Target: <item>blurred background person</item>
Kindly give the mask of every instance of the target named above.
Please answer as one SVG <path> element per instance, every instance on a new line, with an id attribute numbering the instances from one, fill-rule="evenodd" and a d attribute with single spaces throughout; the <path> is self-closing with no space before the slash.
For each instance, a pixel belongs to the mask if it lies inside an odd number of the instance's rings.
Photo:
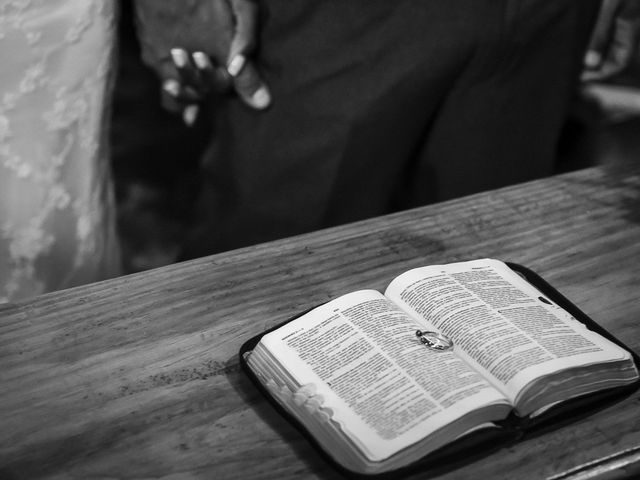
<path id="1" fill-rule="evenodd" d="M 116 230 L 107 138 L 111 85 L 114 71 L 117 10 L 116 0 L 0 0 L 0 138 L 0 301 L 9 301 L 110 277 L 121 273 Z"/>
<path id="2" fill-rule="evenodd" d="M 565 132 L 562 155 L 569 169 L 599 164 L 612 164 L 628 161 L 640 161 L 640 3 L 636 0 L 603 0 L 597 24 L 592 36 L 586 56 L 580 91 Z"/>

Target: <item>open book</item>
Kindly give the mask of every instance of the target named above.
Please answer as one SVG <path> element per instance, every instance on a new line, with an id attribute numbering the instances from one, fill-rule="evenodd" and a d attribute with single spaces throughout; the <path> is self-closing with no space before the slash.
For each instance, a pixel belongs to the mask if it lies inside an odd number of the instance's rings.
<path id="1" fill-rule="evenodd" d="M 243 350 L 244 365 L 288 414 L 301 424 L 329 456 L 348 471 L 371 475 L 404 467 L 443 446 L 482 428 L 499 428 L 507 418 L 526 421 L 539 416 L 570 399 L 639 382 L 633 354 L 590 329 L 503 262 L 487 259 L 466 262 L 431 266 L 410 270 L 393 279 L 384 294 L 371 289 L 353 292 L 323 304 L 256 339 L 251 350 Z"/>

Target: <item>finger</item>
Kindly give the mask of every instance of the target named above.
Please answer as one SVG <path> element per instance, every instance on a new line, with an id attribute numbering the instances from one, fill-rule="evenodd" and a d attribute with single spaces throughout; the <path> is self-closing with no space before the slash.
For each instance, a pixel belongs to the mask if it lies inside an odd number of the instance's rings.
<path id="1" fill-rule="evenodd" d="M 233 79 L 233 85 L 238 95 L 245 104 L 252 108 L 260 110 L 267 108 L 271 103 L 271 95 L 266 85 L 260 77 L 253 63 L 247 61 L 242 70 Z"/>
<path id="2" fill-rule="evenodd" d="M 203 100 L 203 98 L 201 94 L 190 87 L 182 85 L 178 80 L 172 79 L 166 79 L 162 85 L 162 91 L 164 96 L 167 96 L 176 103 L 184 105 L 187 104 L 197 103 Z"/>
<path id="3" fill-rule="evenodd" d="M 239 53 L 232 57 L 231 58 L 227 66 L 228 74 L 232 77 L 237 77 L 243 69 L 247 62 L 247 57 L 243 54 Z"/>
<path id="4" fill-rule="evenodd" d="M 595 81 L 608 79 L 623 72 L 631 63 L 635 49 L 636 41 L 635 25 L 623 18 L 616 18 L 613 22 L 613 29 L 605 57 L 601 61 L 597 68 L 588 70 L 583 75 L 583 81 Z"/>
<path id="5" fill-rule="evenodd" d="M 202 96 L 205 96 L 211 85 L 203 80 L 200 72 L 190 54 L 185 50 L 181 48 L 174 48 L 170 51 L 172 60 L 177 71 L 180 84 L 185 88 L 189 88 Z"/>
<path id="6" fill-rule="evenodd" d="M 179 101 L 180 86 L 178 81 L 174 79 L 167 79 L 162 83 L 161 103 L 163 108 L 172 113 L 179 113 L 183 107 L 183 102 Z"/>
<path id="7" fill-rule="evenodd" d="M 250 53 L 255 46 L 256 40 L 258 17 L 258 5 L 254 2 L 250 0 L 231 0 L 231 4 L 235 18 L 236 23 L 234 32 L 229 51 L 228 60 L 231 61 L 238 55 L 242 54 L 246 55 Z"/>
<path id="8" fill-rule="evenodd" d="M 621 0 L 603 0 L 593 32 L 590 41 L 585 58 L 585 66 L 591 69 L 595 69 L 599 68 L 607 54 L 613 35 L 615 18 L 619 11 L 621 4 Z"/>
<path id="9" fill-rule="evenodd" d="M 189 106 L 185 107 L 182 113 L 182 117 L 185 124 L 190 127 L 196 122 L 199 112 L 199 106 L 194 104 Z"/>
<path id="10" fill-rule="evenodd" d="M 161 103 L 164 109 L 172 113 L 177 114 L 181 113 L 184 123 L 188 126 L 192 126 L 195 122 L 199 112 L 199 108 L 197 104 L 189 103 L 180 95 L 180 86 L 178 81 L 174 79 L 169 79 L 163 82 Z"/>
<path id="11" fill-rule="evenodd" d="M 253 63 L 249 61 L 248 56 L 255 46 L 258 18 L 258 5 L 251 0 L 230 0 L 236 23 L 234 33 L 230 47 L 227 65 L 227 71 L 232 78 L 234 87 L 241 100 L 250 107 L 256 109 L 265 109 L 271 104 L 271 95 L 266 85 L 260 77 Z"/>

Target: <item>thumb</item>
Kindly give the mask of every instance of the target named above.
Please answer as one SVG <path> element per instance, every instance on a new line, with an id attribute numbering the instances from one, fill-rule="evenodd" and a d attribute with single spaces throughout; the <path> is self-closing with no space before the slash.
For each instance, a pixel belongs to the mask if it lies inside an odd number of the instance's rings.
<path id="1" fill-rule="evenodd" d="M 233 79 L 233 85 L 238 95 L 242 101 L 252 108 L 260 110 L 269 106 L 271 102 L 271 95 L 266 85 L 261 79 L 255 66 L 252 62 L 247 61 L 242 69 Z"/>
<path id="2" fill-rule="evenodd" d="M 252 52 L 255 47 L 256 42 L 258 18 L 258 5 L 251 0 L 230 0 L 235 22 L 235 27 L 229 50 L 229 62 L 238 55 L 242 54 L 246 55 Z"/>
<path id="3" fill-rule="evenodd" d="M 264 109 L 271 103 L 271 95 L 266 85 L 261 78 L 253 62 L 249 61 L 248 56 L 255 47 L 257 34 L 258 14 L 258 5 L 251 0 L 230 0 L 235 18 L 235 28 L 230 47 L 227 65 L 228 72 L 233 78 L 233 85 L 240 99 L 251 108 Z"/>

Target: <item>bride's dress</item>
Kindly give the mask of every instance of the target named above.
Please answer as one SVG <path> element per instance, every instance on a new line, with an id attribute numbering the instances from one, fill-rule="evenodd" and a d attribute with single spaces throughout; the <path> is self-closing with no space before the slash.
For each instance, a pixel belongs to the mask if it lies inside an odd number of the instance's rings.
<path id="1" fill-rule="evenodd" d="M 105 278 L 119 274 L 119 258 L 114 221 L 114 201 L 112 196 L 107 146 L 107 127 L 114 60 L 116 5 L 114 0 L 0 0 L 0 302 L 14 300 Z"/>

